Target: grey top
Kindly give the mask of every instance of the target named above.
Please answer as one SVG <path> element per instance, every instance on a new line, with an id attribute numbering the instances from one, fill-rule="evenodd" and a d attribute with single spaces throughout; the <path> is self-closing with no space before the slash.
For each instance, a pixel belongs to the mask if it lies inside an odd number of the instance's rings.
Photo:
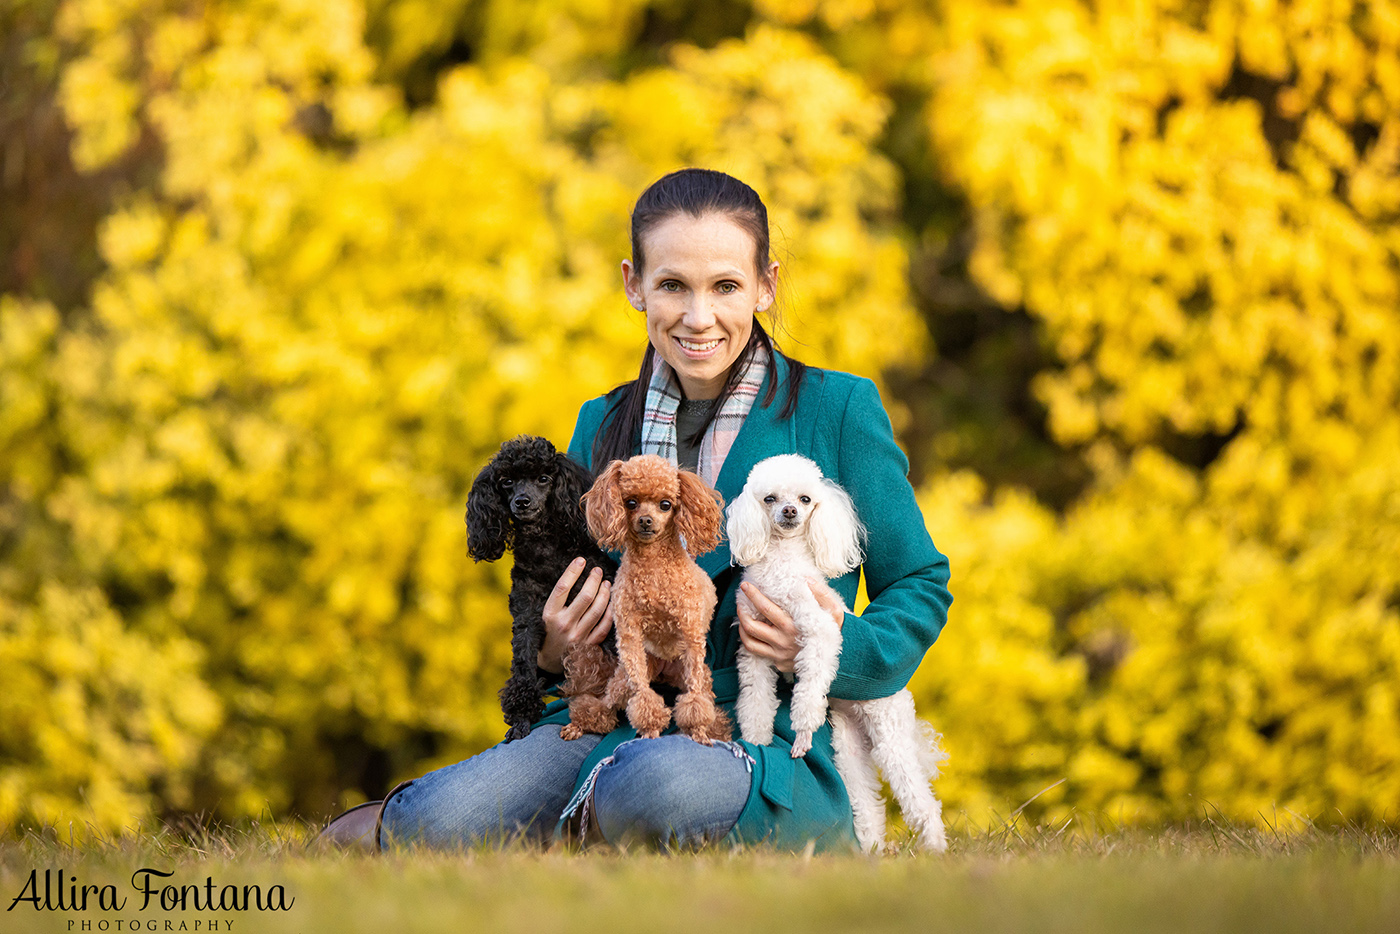
<path id="1" fill-rule="evenodd" d="M 699 444 L 691 444 L 689 439 L 707 419 L 718 401 L 714 399 L 701 399 L 697 400 L 683 399 L 679 404 L 676 416 L 676 439 L 678 463 L 681 468 L 697 472 L 699 453 Z"/>

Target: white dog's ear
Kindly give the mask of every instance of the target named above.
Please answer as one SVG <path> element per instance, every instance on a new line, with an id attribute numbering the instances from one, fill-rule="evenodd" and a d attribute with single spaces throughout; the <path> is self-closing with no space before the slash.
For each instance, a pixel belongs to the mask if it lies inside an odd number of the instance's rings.
<path id="1" fill-rule="evenodd" d="M 824 478 L 822 499 L 813 511 L 808 522 L 808 537 L 817 567 L 827 579 L 836 578 L 860 566 L 863 559 L 861 544 L 867 532 L 856 514 L 851 498 L 840 486 Z"/>
<path id="2" fill-rule="evenodd" d="M 769 517 L 758 497 L 747 488 L 729 504 L 726 532 L 733 561 L 742 566 L 749 566 L 761 560 L 767 552 L 770 538 Z"/>

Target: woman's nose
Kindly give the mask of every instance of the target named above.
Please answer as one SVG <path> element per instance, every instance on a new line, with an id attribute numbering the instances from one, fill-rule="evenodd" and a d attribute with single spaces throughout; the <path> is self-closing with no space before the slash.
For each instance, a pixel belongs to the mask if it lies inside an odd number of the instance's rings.
<path id="1" fill-rule="evenodd" d="M 690 331 L 701 333 L 716 322 L 716 316 L 708 298 L 703 296 L 694 296 L 690 302 L 682 321 Z"/>

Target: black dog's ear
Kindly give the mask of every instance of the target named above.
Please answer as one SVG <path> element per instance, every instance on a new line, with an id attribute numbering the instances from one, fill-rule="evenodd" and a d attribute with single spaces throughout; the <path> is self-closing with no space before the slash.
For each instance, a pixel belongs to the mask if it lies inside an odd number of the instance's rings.
<path id="1" fill-rule="evenodd" d="M 501 558 L 507 548 L 513 546 L 513 529 L 510 513 L 497 488 L 500 478 L 495 457 L 478 474 L 469 493 L 466 510 L 469 555 L 476 561 L 494 561 Z"/>
<path id="2" fill-rule="evenodd" d="M 552 516 L 566 517 L 571 527 L 568 532 L 586 532 L 586 523 L 581 498 L 593 485 L 593 477 L 586 469 L 561 452 L 555 457 L 555 478 L 551 493 L 550 512 Z"/>

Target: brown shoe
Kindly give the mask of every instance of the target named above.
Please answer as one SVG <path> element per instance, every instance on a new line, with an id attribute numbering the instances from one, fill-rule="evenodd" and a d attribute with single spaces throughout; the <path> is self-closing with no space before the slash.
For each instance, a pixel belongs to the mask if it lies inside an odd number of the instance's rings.
<path id="1" fill-rule="evenodd" d="M 315 840 L 315 845 L 326 845 L 343 849 L 370 852 L 376 850 L 375 837 L 382 801 L 369 801 L 356 806 L 333 818 Z"/>

